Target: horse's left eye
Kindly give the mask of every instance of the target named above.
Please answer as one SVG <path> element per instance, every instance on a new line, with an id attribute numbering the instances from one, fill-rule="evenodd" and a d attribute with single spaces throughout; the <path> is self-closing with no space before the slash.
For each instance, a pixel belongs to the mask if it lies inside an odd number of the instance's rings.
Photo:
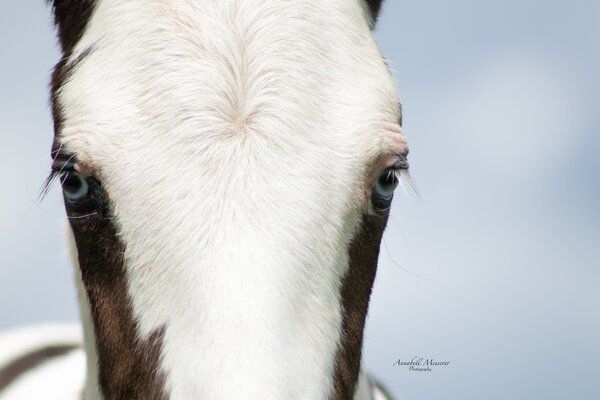
<path id="1" fill-rule="evenodd" d="M 68 201 L 73 202 L 77 202 L 85 199 L 89 196 L 90 189 L 89 185 L 87 181 L 83 176 L 78 173 L 73 171 L 69 171 L 62 174 L 61 178 L 61 182 L 63 190 L 64 195 Z"/>
<path id="2" fill-rule="evenodd" d="M 378 178 L 374 188 L 374 195 L 377 199 L 382 200 L 388 202 L 392 200 L 394 192 L 399 182 L 398 175 L 398 171 L 394 169 L 388 169 Z"/>

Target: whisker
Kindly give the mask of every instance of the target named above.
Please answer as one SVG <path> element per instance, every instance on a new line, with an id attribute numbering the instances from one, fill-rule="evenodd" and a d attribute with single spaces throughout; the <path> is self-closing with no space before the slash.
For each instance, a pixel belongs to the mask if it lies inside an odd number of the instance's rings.
<path id="1" fill-rule="evenodd" d="M 95 212 L 91 213 L 78 216 L 68 216 L 66 217 L 70 220 L 75 219 L 80 219 L 85 218 L 99 214 L 97 213 L 99 212 Z"/>
<path id="2" fill-rule="evenodd" d="M 405 194 L 408 194 L 409 191 L 411 191 L 416 194 L 419 200 L 423 200 L 409 171 L 407 170 L 400 170 L 396 171 L 395 170 L 396 176 Z"/>
<path id="3" fill-rule="evenodd" d="M 432 279 L 409 270 L 398 263 L 393 259 L 389 251 L 385 238 L 383 238 L 384 245 L 387 254 L 392 263 L 399 268 L 405 272 L 417 278 L 425 281 L 435 285 L 445 290 L 459 299 L 464 301 L 464 298 L 454 291 L 442 284 Z"/>
<path id="4" fill-rule="evenodd" d="M 411 251 L 403 231 L 396 217 L 391 213 L 390 212 L 389 217 L 394 223 L 399 232 L 405 247 L 408 253 L 408 255 L 412 262 L 413 258 L 413 255 Z"/>

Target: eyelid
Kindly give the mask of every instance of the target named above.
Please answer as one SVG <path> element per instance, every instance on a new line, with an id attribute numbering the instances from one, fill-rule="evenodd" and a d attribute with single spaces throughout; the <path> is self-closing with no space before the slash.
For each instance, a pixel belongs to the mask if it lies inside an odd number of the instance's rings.
<path id="1" fill-rule="evenodd" d="M 384 166 L 384 170 L 390 170 L 388 169 L 397 170 L 408 170 L 409 168 L 409 164 L 406 157 L 407 154 L 395 154 L 397 155 L 390 156 Z"/>
<path id="2" fill-rule="evenodd" d="M 397 161 L 393 164 L 392 168 L 396 170 L 408 170 L 409 168 L 409 164 L 407 160 L 405 155 L 399 155 Z"/>
<path id="3" fill-rule="evenodd" d="M 52 173 L 58 173 L 66 171 L 71 171 L 75 170 L 75 165 L 76 163 L 75 156 L 70 156 L 59 154 L 54 159 L 51 166 Z"/>

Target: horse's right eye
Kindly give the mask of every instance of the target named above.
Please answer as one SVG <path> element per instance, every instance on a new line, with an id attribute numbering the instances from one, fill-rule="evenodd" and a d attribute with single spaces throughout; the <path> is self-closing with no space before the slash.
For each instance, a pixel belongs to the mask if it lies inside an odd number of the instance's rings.
<path id="1" fill-rule="evenodd" d="M 387 169 L 377 180 L 373 191 L 373 195 L 376 196 L 385 201 L 391 202 L 395 190 L 399 183 L 398 170 L 394 169 Z"/>
<path id="2" fill-rule="evenodd" d="M 87 199 L 90 192 L 90 186 L 87 180 L 83 176 L 78 173 L 73 171 L 69 171 L 62 174 L 60 179 L 64 195 L 66 199 L 70 202 L 75 203 Z"/>

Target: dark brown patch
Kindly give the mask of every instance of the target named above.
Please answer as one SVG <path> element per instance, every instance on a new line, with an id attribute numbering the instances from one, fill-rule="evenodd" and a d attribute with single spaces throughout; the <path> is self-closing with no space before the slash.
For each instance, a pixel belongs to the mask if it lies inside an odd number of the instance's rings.
<path id="1" fill-rule="evenodd" d="M 43 348 L 22 356 L 14 360 L 0 370 L 0 391 L 6 388 L 24 373 L 37 367 L 47 361 L 53 358 L 64 355 L 78 348 L 78 345 L 57 345 Z"/>
<path id="2" fill-rule="evenodd" d="M 334 389 L 330 400 L 352 400 L 356 389 L 357 380 L 360 372 L 364 327 L 372 288 L 376 273 L 380 244 L 389 214 L 389 209 L 372 215 L 365 216 L 360 230 L 352 242 L 349 249 L 350 262 L 349 269 L 343 281 L 341 294 L 343 311 L 342 330 L 341 342 L 337 352 L 334 379 Z"/>
<path id="3" fill-rule="evenodd" d="M 80 39 L 92 13 L 95 5 L 95 0 L 47 0 L 52 6 L 54 17 L 54 21 L 58 29 L 58 35 L 63 54 L 70 54 L 74 46 Z"/>
<path id="4" fill-rule="evenodd" d="M 165 376 L 159 370 L 159 363 L 164 330 L 154 331 L 147 340 L 139 340 L 138 331 L 133 315 L 131 301 L 128 292 L 123 256 L 124 246 L 118 238 L 117 232 L 109 216 L 102 211 L 90 216 L 70 219 L 76 242 L 83 283 L 87 291 L 95 333 L 99 367 L 99 385 L 105 400 L 130 399 L 159 400 L 167 398 L 164 389 Z M 67 213 L 70 207 L 66 202 Z"/>
<path id="5" fill-rule="evenodd" d="M 374 26 L 377 20 L 381 7 L 383 0 L 366 0 L 369 9 L 372 22 L 372 27 Z"/>

